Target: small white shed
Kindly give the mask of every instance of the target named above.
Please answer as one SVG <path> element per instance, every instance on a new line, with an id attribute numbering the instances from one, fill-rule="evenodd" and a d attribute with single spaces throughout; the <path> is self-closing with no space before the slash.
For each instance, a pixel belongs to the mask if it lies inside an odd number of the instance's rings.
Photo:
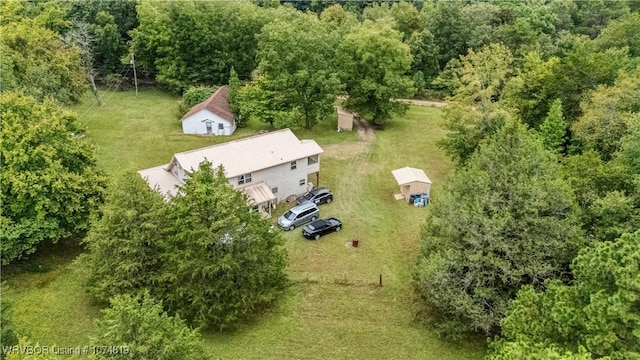
<path id="1" fill-rule="evenodd" d="M 336 110 L 337 110 L 338 120 L 338 129 L 340 129 L 344 131 L 352 131 L 353 129 L 354 114 L 345 110 L 340 107 L 337 107 Z"/>
<path id="2" fill-rule="evenodd" d="M 400 193 L 396 198 L 400 199 L 402 198 L 409 199 L 411 194 L 416 194 L 425 192 L 430 193 L 430 187 L 432 183 L 423 170 L 409 167 L 393 170 L 392 173 L 400 187 Z"/>
<path id="3" fill-rule="evenodd" d="M 183 133 L 188 134 L 231 135 L 236 129 L 235 117 L 228 104 L 228 95 L 229 87 L 225 85 L 221 87 L 212 94 L 210 98 L 196 105 L 192 108 L 183 116 L 182 121 Z"/>

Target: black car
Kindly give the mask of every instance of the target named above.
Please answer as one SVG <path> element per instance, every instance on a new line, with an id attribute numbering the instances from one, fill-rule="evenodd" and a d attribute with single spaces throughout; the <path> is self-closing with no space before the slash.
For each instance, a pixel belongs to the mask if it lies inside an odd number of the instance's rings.
<path id="1" fill-rule="evenodd" d="M 333 193 L 328 188 L 324 187 L 320 187 L 312 190 L 301 196 L 297 198 L 297 204 L 304 204 L 310 202 L 312 202 L 318 205 L 320 204 L 329 203 L 333 200 Z"/>
<path id="2" fill-rule="evenodd" d="M 322 236 L 335 231 L 335 232 L 340 231 L 342 227 L 342 223 L 338 219 L 334 218 L 323 219 L 317 220 L 308 225 L 303 227 L 302 233 L 305 238 L 318 240 Z"/>

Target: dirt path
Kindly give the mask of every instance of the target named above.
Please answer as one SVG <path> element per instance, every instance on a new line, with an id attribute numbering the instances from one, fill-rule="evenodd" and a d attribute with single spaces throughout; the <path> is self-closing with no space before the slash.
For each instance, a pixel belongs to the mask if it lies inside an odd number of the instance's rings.
<path id="1" fill-rule="evenodd" d="M 421 106 L 442 107 L 446 107 L 448 103 L 441 101 L 417 100 L 415 99 L 396 99 L 396 101 L 413 105 Z"/>
<path id="2" fill-rule="evenodd" d="M 338 144 L 329 145 L 324 147 L 324 156 L 338 160 L 347 161 L 348 165 L 343 169 L 348 169 L 349 173 L 342 174 L 338 176 L 339 180 L 335 186 L 334 192 L 342 195 L 340 201 L 336 201 L 334 206 L 337 206 L 342 213 L 354 213 L 362 199 L 362 191 L 365 179 L 371 174 L 370 164 L 373 145 L 377 139 L 374 130 L 366 121 L 354 119 L 354 130 L 357 131 L 360 141 Z"/>
<path id="3" fill-rule="evenodd" d="M 369 142 L 375 142 L 376 137 L 372 127 L 371 127 L 369 123 L 364 120 L 354 117 L 354 124 L 357 129 L 358 133 L 360 139 Z"/>

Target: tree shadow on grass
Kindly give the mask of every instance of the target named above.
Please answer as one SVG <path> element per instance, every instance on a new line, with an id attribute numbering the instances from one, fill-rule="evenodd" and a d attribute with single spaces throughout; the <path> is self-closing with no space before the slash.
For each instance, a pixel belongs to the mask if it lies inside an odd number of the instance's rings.
<path id="1" fill-rule="evenodd" d="M 16 260 L 7 265 L 2 265 L 2 272 L 3 280 L 9 277 L 27 273 L 46 273 L 52 270 L 68 265 L 80 254 L 84 251 L 84 246 L 80 243 L 82 239 L 76 238 L 69 238 L 60 240 L 55 243 L 49 240 L 42 242 L 38 247 L 35 253 L 26 256 L 20 260 Z"/>

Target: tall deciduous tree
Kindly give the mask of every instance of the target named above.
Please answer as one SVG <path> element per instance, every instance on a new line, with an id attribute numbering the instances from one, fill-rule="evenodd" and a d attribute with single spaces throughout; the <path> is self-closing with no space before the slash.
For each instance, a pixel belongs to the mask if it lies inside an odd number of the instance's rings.
<path id="1" fill-rule="evenodd" d="M 129 32 L 138 26 L 138 21 L 135 0 L 78 0 L 70 3 L 69 17 L 77 22 L 87 23 L 91 37 L 95 40 L 92 44 L 92 54 L 95 60 L 96 70 L 99 75 L 118 74 L 122 69 L 121 59 L 127 55 L 127 43 L 130 39 Z"/>
<path id="2" fill-rule="evenodd" d="M 563 111 L 567 120 L 571 125 L 581 113 L 580 105 L 585 93 L 594 89 L 599 85 L 613 85 L 621 70 L 631 70 L 633 63 L 629 56 L 627 48 L 610 48 L 603 51 L 598 51 L 598 47 L 594 42 L 583 37 L 567 36 L 561 41 L 561 61 L 554 69 L 553 77 L 549 78 L 549 82 L 546 86 L 549 90 L 548 100 L 557 98 L 561 99 L 563 104 Z"/>
<path id="3" fill-rule="evenodd" d="M 394 26 L 403 36 L 403 40 L 407 40 L 413 33 L 421 30 L 422 26 L 420 20 L 419 14 L 415 7 L 411 3 L 402 1 L 404 2 L 383 3 L 373 4 L 369 7 L 365 8 L 363 12 L 363 18 L 374 21 L 380 20 L 386 18 L 392 19 L 394 22 Z"/>
<path id="4" fill-rule="evenodd" d="M 552 86 L 556 70 L 561 60 L 557 57 L 551 57 L 545 60 L 540 52 L 532 51 L 525 55 L 522 66 L 518 69 L 516 75 L 508 80 L 504 91 L 503 98 L 505 105 L 511 108 L 524 122 L 532 127 L 538 128 L 548 113 L 553 94 Z"/>
<path id="5" fill-rule="evenodd" d="M 562 113 L 562 102 L 557 98 L 552 104 L 547 116 L 540 126 L 539 130 L 544 146 L 546 149 L 555 153 L 561 153 L 565 140 L 567 129 L 567 125 Z"/>
<path id="6" fill-rule="evenodd" d="M 463 22 L 462 26 L 466 26 L 469 29 L 468 36 L 465 40 L 468 49 L 472 49 L 479 50 L 493 42 L 494 43 L 499 42 L 495 34 L 499 27 L 498 25 L 503 21 L 500 17 L 506 11 L 496 4 L 487 2 L 477 2 L 464 6 L 461 10 L 461 16 L 460 20 Z"/>
<path id="7" fill-rule="evenodd" d="M 553 99 L 561 99 L 563 106 L 563 113 L 568 124 L 572 125 L 581 114 L 580 104 L 587 92 L 595 89 L 598 85 L 607 86 L 613 85 L 620 71 L 625 70 L 629 71 L 632 63 L 626 49 L 611 48 L 600 51 L 593 41 L 583 38 L 565 34 L 557 43 L 559 48 L 557 56 L 553 56 L 545 61 L 539 52 L 531 52 L 525 56 L 523 68 L 519 71 L 517 76 L 510 80 L 505 90 L 505 101 L 516 110 L 526 123 L 537 128 L 548 112 Z"/>
<path id="8" fill-rule="evenodd" d="M 638 276 L 640 265 L 640 230 L 632 234 L 625 234 L 614 242 L 599 243 L 594 246 L 583 249 L 573 262 L 572 268 L 575 279 L 572 285 L 568 286 L 559 281 L 551 281 L 546 284 L 546 290 L 538 292 L 532 286 L 524 286 L 510 306 L 506 317 L 502 322 L 502 338 L 492 344 L 492 353 L 489 359 L 506 359 L 516 353 L 530 348 L 549 349 L 556 349 L 560 352 L 573 353 L 588 353 L 589 358 L 633 359 L 640 356 L 640 310 L 637 305 L 640 283 Z"/>
<path id="9" fill-rule="evenodd" d="M 634 185 L 632 172 L 625 166 L 618 161 L 604 162 L 596 151 L 586 151 L 582 154 L 567 156 L 562 159 L 563 165 L 563 175 L 572 188 L 581 210 L 581 222 L 587 237 L 600 241 L 612 240 L 631 227 L 637 222 L 637 210 L 632 202 L 632 198 L 637 191 Z"/>
<path id="10" fill-rule="evenodd" d="M 621 139 L 621 149 L 618 155 L 618 160 L 628 168 L 632 174 L 640 178 L 640 114 L 636 114 L 634 118 L 630 121 L 628 134 Z"/>
<path id="11" fill-rule="evenodd" d="M 105 317 L 97 322 L 98 326 L 95 344 L 118 344 L 113 347 L 116 352 L 110 351 L 100 352 L 95 358 L 101 360 L 123 358 L 140 360 L 147 359 L 170 360 L 195 360 L 205 359 L 197 331 L 190 329 L 184 321 L 178 317 L 169 316 L 164 310 L 161 302 L 156 302 L 147 292 L 138 296 L 124 295 L 117 296 L 111 299 L 111 307 L 103 311 Z"/>
<path id="12" fill-rule="evenodd" d="M 105 204 L 101 209 L 102 217 L 93 223 L 85 242 L 89 251 L 84 258 L 84 266 L 89 268 L 88 290 L 93 297 L 105 303 L 114 296 L 125 294 L 139 294 L 151 288 L 158 278 L 163 265 L 163 235 L 166 231 L 166 215 L 164 208 L 165 204 L 162 195 L 150 189 L 143 179 L 136 173 L 128 173 L 117 178 L 115 183 L 110 188 Z"/>
<path id="13" fill-rule="evenodd" d="M 56 241 L 60 238 L 81 234 L 88 229 L 90 215 L 102 201 L 106 178 L 97 170 L 93 147 L 85 137 L 74 115 L 60 109 L 56 104 L 48 100 L 41 104 L 33 98 L 11 93 L 5 93 L 0 96 L 0 116 L 2 120 L 0 158 L 3 167 L 0 175 L 2 212 L 0 216 L 2 260 L 4 264 L 34 252 L 38 244 L 44 240 Z"/>
<path id="14" fill-rule="evenodd" d="M 587 35 L 591 38 L 595 38 L 610 21 L 618 18 L 629 13 L 630 10 L 628 1 L 611 2 L 604 0 L 593 0 L 589 1 L 580 1 L 576 3 L 577 7 L 575 14 L 576 24 L 576 29 L 579 33 Z"/>
<path id="15" fill-rule="evenodd" d="M 119 74 L 123 67 L 122 58 L 126 56 L 128 49 L 126 45 L 127 38 L 122 36 L 118 30 L 118 26 L 115 22 L 115 17 L 111 14 L 105 11 L 101 11 L 96 14 L 95 20 L 91 22 L 89 28 L 93 35 L 94 41 L 92 45 L 93 55 L 96 61 L 96 67 L 98 72 L 102 75 L 115 74 Z"/>
<path id="16" fill-rule="evenodd" d="M 439 60 L 440 68 L 444 68 L 449 61 L 456 58 L 460 55 L 466 54 L 468 49 L 466 41 L 470 36 L 470 29 L 469 25 L 465 20 L 462 11 L 464 3 L 456 1 L 439 1 L 435 5 L 425 6 L 422 10 L 421 15 L 425 21 L 428 30 L 434 35 L 435 43 L 440 51 Z"/>
<path id="17" fill-rule="evenodd" d="M 197 84 L 226 84 L 231 66 L 235 68 L 240 78 L 248 79 L 256 66 L 257 35 L 276 10 L 264 10 L 249 2 L 218 1 L 214 2 L 195 2 L 191 1 L 169 2 L 139 1 L 137 7 L 140 24 L 133 32 L 132 49 L 142 70 L 155 74 L 159 84 L 177 92 Z"/>
<path id="18" fill-rule="evenodd" d="M 513 61 L 512 55 L 508 48 L 500 44 L 490 44 L 478 52 L 470 49 L 467 55 L 461 58 L 461 70 L 459 74 L 459 81 L 461 85 L 455 92 L 452 100 L 482 107 L 487 107 L 491 102 L 495 102 L 501 99 L 504 91 L 505 84 L 512 74 L 512 69 L 511 65 Z"/>
<path id="19" fill-rule="evenodd" d="M 412 61 L 409 46 L 402 42 L 400 33 L 388 22 L 381 20 L 376 22 L 366 21 L 360 26 L 352 29 L 350 33 L 346 35 L 338 49 L 337 58 L 340 64 L 340 76 L 345 85 L 348 96 L 345 106 L 377 125 L 383 125 L 395 114 L 403 113 L 407 106 L 393 99 L 412 96 L 414 92 L 413 83 L 409 73 Z"/>
<path id="20" fill-rule="evenodd" d="M 594 41 L 601 51 L 614 47 L 618 48 L 629 47 L 629 55 L 633 57 L 640 57 L 640 13 L 636 12 L 625 15 L 616 20 L 609 23 L 607 27 L 602 30 L 602 32 Z"/>
<path id="21" fill-rule="evenodd" d="M 422 87 L 418 86 L 419 84 L 415 82 L 417 92 L 424 91 L 429 84 L 436 78 L 439 72 L 438 57 L 439 50 L 436 45 L 434 37 L 429 30 L 425 29 L 419 32 L 415 32 L 408 38 L 407 43 L 410 47 L 412 58 L 412 65 L 411 67 L 415 74 L 420 73 L 424 83 Z"/>
<path id="22" fill-rule="evenodd" d="M 275 301 L 286 282 L 285 268 L 286 257 L 279 234 L 271 231 L 269 222 L 260 218 L 258 212 L 251 212 L 243 194 L 230 187 L 221 167 L 213 172 L 209 163 L 202 163 L 199 170 L 193 172 L 179 191 L 183 194 L 173 198 L 169 215 L 168 257 L 164 274 L 167 285 L 163 298 L 167 307 L 193 325 L 223 329 L 230 327 L 262 307 Z"/>
<path id="23" fill-rule="evenodd" d="M 585 150 L 596 150 L 606 162 L 611 159 L 620 148 L 620 139 L 626 135 L 632 118 L 640 113 L 640 65 L 632 71 L 620 74 L 613 86 L 600 86 L 588 94 L 581 103 L 582 115 L 572 127 L 575 138 Z"/>
<path id="24" fill-rule="evenodd" d="M 80 51 L 81 61 L 85 76 L 96 99 L 98 107 L 102 105 L 101 99 L 95 81 L 96 74 L 95 63 L 92 47 L 94 39 L 89 32 L 87 24 L 78 22 L 74 24 L 74 26 L 71 30 L 67 32 L 64 39 L 67 44 L 71 44 L 77 46 Z"/>
<path id="25" fill-rule="evenodd" d="M 333 105 L 340 89 L 340 82 L 333 64 L 333 58 L 339 38 L 337 33 L 329 31 L 328 27 L 314 16 L 302 15 L 286 21 L 274 21 L 266 25 L 258 37 L 258 73 L 265 78 L 257 83 L 257 86 L 267 86 L 266 90 L 278 93 L 268 104 L 272 110 L 279 109 L 284 110 L 286 119 L 296 118 L 293 114 L 297 114 L 305 127 L 310 128 L 319 121 L 330 118 L 334 111 Z M 275 119 L 278 125 L 286 122 Z"/>
<path id="26" fill-rule="evenodd" d="M 424 20 L 427 29 L 433 34 L 436 45 L 440 51 L 440 55 L 438 61 L 442 70 L 449 61 L 459 58 L 458 56 L 466 54 L 468 49 L 467 40 L 471 38 L 471 27 L 463 13 L 464 3 L 457 1 L 438 1 L 435 5 L 429 6 L 425 6 L 422 10 L 421 15 Z"/>
<path id="27" fill-rule="evenodd" d="M 296 114 L 291 111 L 287 112 L 279 101 L 279 93 L 273 89 L 269 81 L 263 76 L 258 75 L 250 82 L 239 89 L 237 95 L 237 102 L 239 109 L 239 115 L 245 121 L 252 119 L 269 124 L 270 129 L 274 129 L 276 123 L 281 127 L 295 126 L 298 120 L 294 118 Z"/>
<path id="28" fill-rule="evenodd" d="M 539 288 L 547 278 L 565 278 L 568 272 L 568 264 L 576 253 L 581 240 L 575 207 L 569 186 L 559 178 L 559 168 L 552 155 L 544 150 L 536 136 L 516 121 L 509 121 L 472 156 L 465 167 L 458 169 L 436 201 L 422 234 L 422 251 L 415 270 L 414 283 L 416 291 L 423 305 L 425 319 L 434 324 L 438 330 L 451 335 L 467 332 L 496 333 L 509 303 L 521 286 L 527 283 Z"/>
<path id="29" fill-rule="evenodd" d="M 478 53 L 470 49 L 468 55 L 461 57 L 460 68 L 452 74 L 456 77 L 452 81 L 459 85 L 450 99 L 451 104 L 445 111 L 445 127 L 449 132 L 446 137 L 440 144 L 451 157 L 461 163 L 465 162 L 476 149 L 481 141 L 494 133 L 504 122 L 508 115 L 497 103 L 501 98 L 504 91 L 504 85 L 511 74 L 511 64 L 513 59 L 509 50 L 501 44 L 491 44 Z"/>
<path id="30" fill-rule="evenodd" d="M 327 24 L 330 28 L 342 35 L 343 35 L 349 32 L 351 28 L 359 24 L 357 16 L 352 12 L 345 10 L 340 4 L 335 4 L 330 6 L 323 10 L 319 17 L 322 22 Z"/>
<path id="31" fill-rule="evenodd" d="M 60 102 L 67 104 L 76 102 L 87 88 L 79 50 L 76 46 L 66 44 L 61 40 L 60 35 L 38 24 L 35 20 L 26 18 L 16 22 L 11 22 L 0 26 L 0 31 L 3 35 L 0 39 L 0 52 L 2 59 L 0 78 L 2 84 L 1 91 L 18 91 L 41 100 L 51 97 Z"/>
<path id="32" fill-rule="evenodd" d="M 593 203 L 586 212 L 590 217 L 589 222 L 591 232 L 596 240 L 601 241 L 612 241 L 624 234 L 640 228 L 640 209 L 637 207 L 633 198 L 620 191 L 612 191 L 600 195 Z"/>

